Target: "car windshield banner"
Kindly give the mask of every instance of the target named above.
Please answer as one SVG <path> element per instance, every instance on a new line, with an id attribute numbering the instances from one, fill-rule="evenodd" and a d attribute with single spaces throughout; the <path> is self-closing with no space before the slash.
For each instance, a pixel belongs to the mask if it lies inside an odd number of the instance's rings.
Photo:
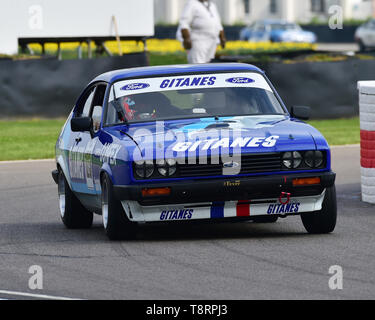
<path id="1" fill-rule="evenodd" d="M 210 88 L 243 87 L 250 87 L 263 89 L 272 92 L 271 88 L 263 76 L 257 73 L 222 73 L 218 74 L 207 74 L 187 75 L 167 77 L 148 78 L 118 81 L 114 85 L 114 89 L 115 90 L 111 90 L 109 102 L 114 99 L 113 91 L 114 91 L 116 99 L 124 96 L 144 93 L 177 90 L 186 90 Z"/>

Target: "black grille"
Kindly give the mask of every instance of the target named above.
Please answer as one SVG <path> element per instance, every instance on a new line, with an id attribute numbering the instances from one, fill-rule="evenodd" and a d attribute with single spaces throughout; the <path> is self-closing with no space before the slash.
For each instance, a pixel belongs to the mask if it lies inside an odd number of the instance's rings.
<path id="1" fill-rule="evenodd" d="M 243 154 L 241 157 L 241 161 L 240 174 L 245 174 L 282 171 L 281 160 L 281 153 L 264 153 L 262 154 Z M 223 175 L 223 162 L 221 158 L 218 164 L 216 159 L 216 165 L 209 157 L 206 164 L 199 163 L 199 159 L 196 159 L 196 164 L 178 164 L 178 176 L 182 177 L 215 176 Z"/>

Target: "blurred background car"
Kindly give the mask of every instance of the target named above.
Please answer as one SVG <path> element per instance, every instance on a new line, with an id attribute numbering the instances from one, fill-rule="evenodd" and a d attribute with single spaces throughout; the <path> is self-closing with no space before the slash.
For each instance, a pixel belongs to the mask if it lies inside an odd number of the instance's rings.
<path id="1" fill-rule="evenodd" d="M 316 35 L 312 32 L 308 31 L 304 31 L 299 25 L 282 20 L 260 20 L 255 22 L 249 26 L 244 28 L 240 32 L 240 40 L 252 41 L 257 42 L 261 41 L 282 42 L 292 42 L 315 43 L 317 39 Z"/>
<path id="2" fill-rule="evenodd" d="M 372 19 L 358 27 L 355 34 L 355 40 L 358 44 L 360 48 L 360 51 L 364 51 L 368 48 L 372 48 L 375 49 L 375 19 Z"/>

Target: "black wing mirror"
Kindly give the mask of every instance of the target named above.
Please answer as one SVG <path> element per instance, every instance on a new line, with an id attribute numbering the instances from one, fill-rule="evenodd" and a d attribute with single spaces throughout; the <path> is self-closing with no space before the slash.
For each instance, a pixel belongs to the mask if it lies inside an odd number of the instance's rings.
<path id="1" fill-rule="evenodd" d="M 91 131 L 93 126 L 92 125 L 92 118 L 90 117 L 73 117 L 71 120 L 71 130 L 74 132 L 78 132 Z"/>
<path id="2" fill-rule="evenodd" d="M 293 106 L 291 110 L 291 115 L 294 119 L 295 118 L 302 120 L 308 120 L 310 117 L 310 107 L 306 106 Z"/>

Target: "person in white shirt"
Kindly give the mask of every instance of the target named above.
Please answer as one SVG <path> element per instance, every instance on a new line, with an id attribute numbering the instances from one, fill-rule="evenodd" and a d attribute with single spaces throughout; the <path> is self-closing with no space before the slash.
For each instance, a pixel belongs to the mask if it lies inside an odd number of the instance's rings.
<path id="1" fill-rule="evenodd" d="M 220 41 L 222 48 L 225 48 L 226 41 L 224 32 L 216 5 L 210 0 L 188 0 L 183 10 L 180 20 L 179 27 L 177 33 L 177 39 L 181 40 L 185 49 L 187 50 L 188 63 L 205 63 L 209 62 L 214 58 L 218 42 Z"/>

